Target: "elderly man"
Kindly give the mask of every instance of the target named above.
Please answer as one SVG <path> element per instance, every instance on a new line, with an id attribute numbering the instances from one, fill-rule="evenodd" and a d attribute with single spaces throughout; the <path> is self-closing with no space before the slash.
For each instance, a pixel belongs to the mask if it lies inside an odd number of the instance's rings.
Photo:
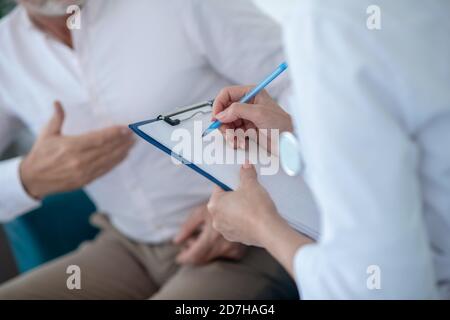
<path id="1" fill-rule="evenodd" d="M 261 12 L 248 0 L 93 1 L 71 0 L 20 0 L 19 5 L 0 25 L 0 150 L 9 144 L 17 129 L 25 125 L 38 137 L 28 156 L 0 162 L 0 220 L 9 220 L 39 205 L 39 200 L 51 193 L 73 190 L 84 186 L 103 214 L 94 215 L 93 222 L 102 229 L 99 236 L 76 251 L 0 287 L 0 298 L 119 299 L 217 299 L 288 298 L 295 297 L 295 286 L 280 266 L 263 250 L 229 243 L 212 229 L 205 207 L 211 188 L 206 180 L 184 168 L 175 166 L 169 158 L 140 141 L 135 141 L 124 125 L 170 111 L 174 108 L 214 97 L 221 88 L 232 83 L 252 83 L 260 79 L 283 59 L 279 27 Z M 65 270 L 70 265 L 80 266 L 82 273 L 82 290 L 67 290 Z M 66 10 L 69 5 L 81 6 L 80 23 L 67 24 Z M 281 81 L 275 85 L 273 94 L 280 97 L 287 88 L 288 83 Z"/>

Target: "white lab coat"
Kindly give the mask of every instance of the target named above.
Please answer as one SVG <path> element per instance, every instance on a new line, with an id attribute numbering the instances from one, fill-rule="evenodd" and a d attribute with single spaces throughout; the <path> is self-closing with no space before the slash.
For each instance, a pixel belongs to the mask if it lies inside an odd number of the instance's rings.
<path id="1" fill-rule="evenodd" d="M 450 22 L 447 15 L 450 10 L 450 2 L 446 0 L 426 1 L 415 0 L 377 1 L 381 11 L 381 30 L 369 30 L 366 25 L 366 9 L 373 1 L 361 0 L 308 0 L 300 3 L 291 20 L 286 23 L 285 37 L 295 88 L 295 107 L 293 111 L 306 169 L 305 175 L 317 201 L 322 217 L 322 235 L 318 243 L 301 248 L 295 256 L 295 272 L 302 298 L 307 299 L 450 298 L 450 59 Z"/>

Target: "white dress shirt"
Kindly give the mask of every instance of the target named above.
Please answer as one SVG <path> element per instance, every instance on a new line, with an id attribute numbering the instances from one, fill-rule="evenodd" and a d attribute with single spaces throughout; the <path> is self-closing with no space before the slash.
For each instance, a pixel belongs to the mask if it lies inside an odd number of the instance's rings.
<path id="1" fill-rule="evenodd" d="M 369 298 L 450 298 L 450 59 L 450 21 L 448 17 L 450 4 L 448 0 L 425 1 L 417 0 L 381 0 L 377 2 L 381 10 L 381 30 L 369 30 L 366 26 L 366 9 L 374 2 L 370 0 L 303 0 L 286 27 L 286 40 L 296 96 L 295 118 L 306 169 L 306 178 L 313 192 L 322 216 L 322 235 L 319 242 L 299 249 L 294 262 L 299 288 L 304 299 Z"/>
<path id="2" fill-rule="evenodd" d="M 258 82 L 284 60 L 279 26 L 256 8 L 250 0 L 175 0 L 153 1 L 144 0 L 122 1 L 96 0 L 87 2 L 82 11 L 82 28 L 72 32 L 74 51 L 38 30 L 31 24 L 25 10 L 19 7 L 0 23 L 0 150 L 10 143 L 17 129 L 26 124 L 36 135 L 51 117 L 53 100 L 61 100 L 66 110 L 66 119 L 63 129 L 63 134 L 79 134 L 116 124 L 127 124 L 151 118 L 189 104 L 213 98 L 225 86 L 238 83 L 246 84 Z M 186 167 L 175 166 L 170 158 L 147 143 L 139 139 L 127 160 L 105 176 L 85 188 L 100 210 L 108 214 L 113 224 L 128 237 L 145 242 L 161 242 L 173 237 L 194 206 L 206 202 L 212 189 L 211 183 Z M 0 162 L 0 220 L 8 220 L 39 205 L 23 191 L 17 169 L 22 158 Z M 285 76 L 271 87 L 275 95 L 279 96 L 289 86 Z"/>

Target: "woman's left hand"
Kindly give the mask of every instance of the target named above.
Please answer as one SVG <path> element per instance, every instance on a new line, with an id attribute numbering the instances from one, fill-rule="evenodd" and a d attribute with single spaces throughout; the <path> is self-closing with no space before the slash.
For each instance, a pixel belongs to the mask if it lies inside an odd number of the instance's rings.
<path id="1" fill-rule="evenodd" d="M 273 202 L 266 190 L 258 183 L 256 170 L 253 165 L 245 164 L 241 169 L 241 182 L 239 187 L 233 192 L 226 192 L 218 187 L 215 189 L 208 204 L 208 209 L 212 216 L 213 220 L 213 227 L 217 230 L 229 241 L 240 242 L 249 245 L 264 247 L 264 243 L 266 228 L 281 219 Z"/>

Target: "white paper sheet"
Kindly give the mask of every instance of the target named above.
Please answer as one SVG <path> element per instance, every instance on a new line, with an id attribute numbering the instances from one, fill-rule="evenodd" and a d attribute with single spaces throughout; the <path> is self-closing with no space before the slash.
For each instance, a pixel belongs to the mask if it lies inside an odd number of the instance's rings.
<path id="1" fill-rule="evenodd" d="M 154 122 L 140 127 L 140 130 L 174 152 L 180 155 L 186 160 L 192 163 L 221 182 L 233 189 L 239 185 L 239 177 L 241 164 L 222 164 L 212 163 L 214 152 L 218 152 L 217 141 L 222 141 L 226 154 L 239 158 L 243 161 L 250 154 L 242 150 L 235 150 L 226 144 L 221 134 L 218 130 L 204 139 L 200 136 L 210 123 L 210 115 L 198 115 L 193 118 L 183 122 L 178 126 L 174 127 L 163 121 Z M 291 178 L 279 167 L 275 175 L 261 175 L 261 169 L 271 167 L 257 164 L 256 166 L 260 182 L 270 194 L 280 214 L 297 230 L 317 240 L 319 232 L 319 214 L 311 193 L 301 176 Z M 182 141 L 189 141 L 189 148 L 182 148 Z M 261 156 L 262 163 L 267 163 L 268 157 Z M 174 165 L 181 165 L 181 164 L 174 159 Z M 250 148 L 253 152 L 254 157 L 255 148 Z M 191 170 L 187 166 L 185 170 Z"/>

